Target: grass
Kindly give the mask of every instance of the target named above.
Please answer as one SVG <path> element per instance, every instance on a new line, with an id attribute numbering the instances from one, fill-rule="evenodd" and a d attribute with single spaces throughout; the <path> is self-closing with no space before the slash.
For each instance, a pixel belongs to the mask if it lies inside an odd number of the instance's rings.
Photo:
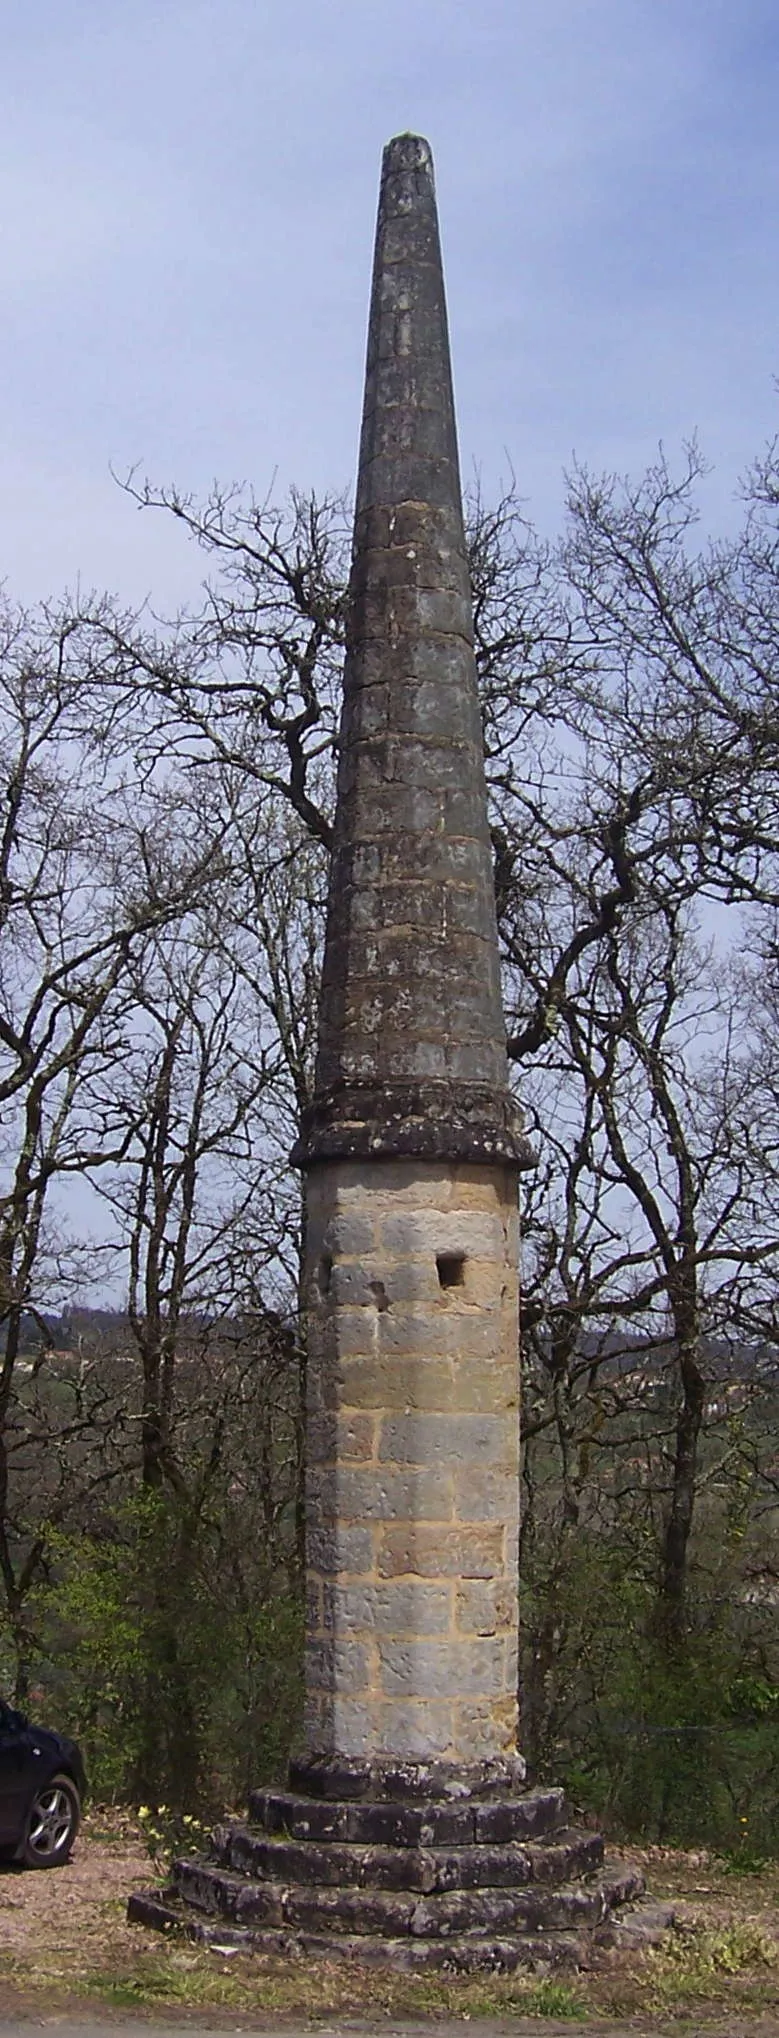
<path id="1" fill-rule="evenodd" d="M 410 2017 L 434 2020 L 447 2016 L 468 2021 L 510 2014 L 585 2023 L 590 2012 L 578 1985 L 545 1978 L 424 1978 L 354 1970 L 320 1962 L 300 1964 L 252 1962 L 239 1955 L 228 1969 L 215 1954 L 172 1954 L 166 1959 L 149 1959 L 124 1976 L 97 1970 L 85 1973 L 76 1992 L 116 2008 L 164 2009 L 164 2005 L 236 2012 L 243 2017 L 305 2013 L 307 2020 L 342 2015 Z"/>

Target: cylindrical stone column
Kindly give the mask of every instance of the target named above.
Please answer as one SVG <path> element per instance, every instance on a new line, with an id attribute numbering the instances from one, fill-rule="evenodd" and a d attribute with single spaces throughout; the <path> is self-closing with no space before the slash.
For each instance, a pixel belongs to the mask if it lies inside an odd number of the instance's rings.
<path id="1" fill-rule="evenodd" d="M 309 1315 L 307 1712 L 307 1754 L 373 1762 L 438 1760 L 461 1767 L 516 1751 L 518 1429 L 516 1172 L 514 1168 L 382 1160 L 320 1165 L 309 1173 L 306 1296 Z"/>

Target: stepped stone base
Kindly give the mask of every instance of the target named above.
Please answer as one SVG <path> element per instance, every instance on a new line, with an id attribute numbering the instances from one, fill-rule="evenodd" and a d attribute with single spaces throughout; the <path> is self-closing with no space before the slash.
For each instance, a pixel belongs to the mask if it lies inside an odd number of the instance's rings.
<path id="1" fill-rule="evenodd" d="M 657 1939 L 672 1920 L 672 1912 L 642 1905 L 642 1875 L 605 1859 L 602 1837 L 569 1827 L 563 1791 L 522 1788 L 517 1764 L 481 1764 L 455 1774 L 446 1764 L 373 1767 L 354 1763 L 292 1764 L 289 1789 L 252 1792 L 247 1824 L 223 1824 L 214 1829 L 208 1856 L 178 1858 L 164 1890 L 133 1893 L 128 1908 L 129 1919 L 163 1930 L 175 1928 L 210 1946 L 329 1959 L 357 1959 L 411 1969 L 435 1968 L 462 1971 L 584 1966 L 595 1947 Z"/>

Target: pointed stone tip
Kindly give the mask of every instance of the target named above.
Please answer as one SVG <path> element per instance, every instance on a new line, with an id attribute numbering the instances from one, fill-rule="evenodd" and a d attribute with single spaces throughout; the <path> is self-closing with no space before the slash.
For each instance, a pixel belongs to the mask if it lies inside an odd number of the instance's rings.
<path id="1" fill-rule="evenodd" d="M 430 145 L 424 137 L 408 132 L 393 137 L 387 144 L 383 153 L 382 175 L 383 179 L 401 172 L 416 171 L 426 172 L 433 178 L 433 157 Z"/>

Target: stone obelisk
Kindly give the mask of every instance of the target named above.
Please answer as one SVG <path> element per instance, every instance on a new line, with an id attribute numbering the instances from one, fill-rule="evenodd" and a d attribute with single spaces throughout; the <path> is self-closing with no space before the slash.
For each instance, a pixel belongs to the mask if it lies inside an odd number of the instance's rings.
<path id="1" fill-rule="evenodd" d="M 444 290 L 431 154 L 426 141 L 404 134 L 385 149 L 379 203 L 359 465 L 338 780 L 315 1095 L 297 1153 L 305 1168 L 308 1367 L 306 1762 L 333 1768 L 434 1763 L 464 1777 L 486 1763 L 516 1775 L 518 1418 L 517 1172 L 525 1149 L 508 1081 L 487 803 Z"/>
<path id="2" fill-rule="evenodd" d="M 517 1744 L 517 1171 L 527 1156 L 508 1086 L 483 762 L 442 274 L 430 149 L 407 134 L 384 151 L 356 515 L 349 635 L 316 1090 L 296 1155 L 305 1170 L 307 1232 L 305 1279 L 309 1331 L 307 1692 L 304 1751 L 291 1761 L 287 1786 L 251 1791 L 248 1821 L 215 1828 L 207 1855 L 176 1859 L 166 1889 L 133 1893 L 130 1917 L 224 1946 L 462 1970 L 574 1964 L 614 1938 L 613 1911 L 642 1888 L 640 1876 L 604 1862 L 601 1836 L 569 1829 L 563 1790 L 526 1787 Z"/>

